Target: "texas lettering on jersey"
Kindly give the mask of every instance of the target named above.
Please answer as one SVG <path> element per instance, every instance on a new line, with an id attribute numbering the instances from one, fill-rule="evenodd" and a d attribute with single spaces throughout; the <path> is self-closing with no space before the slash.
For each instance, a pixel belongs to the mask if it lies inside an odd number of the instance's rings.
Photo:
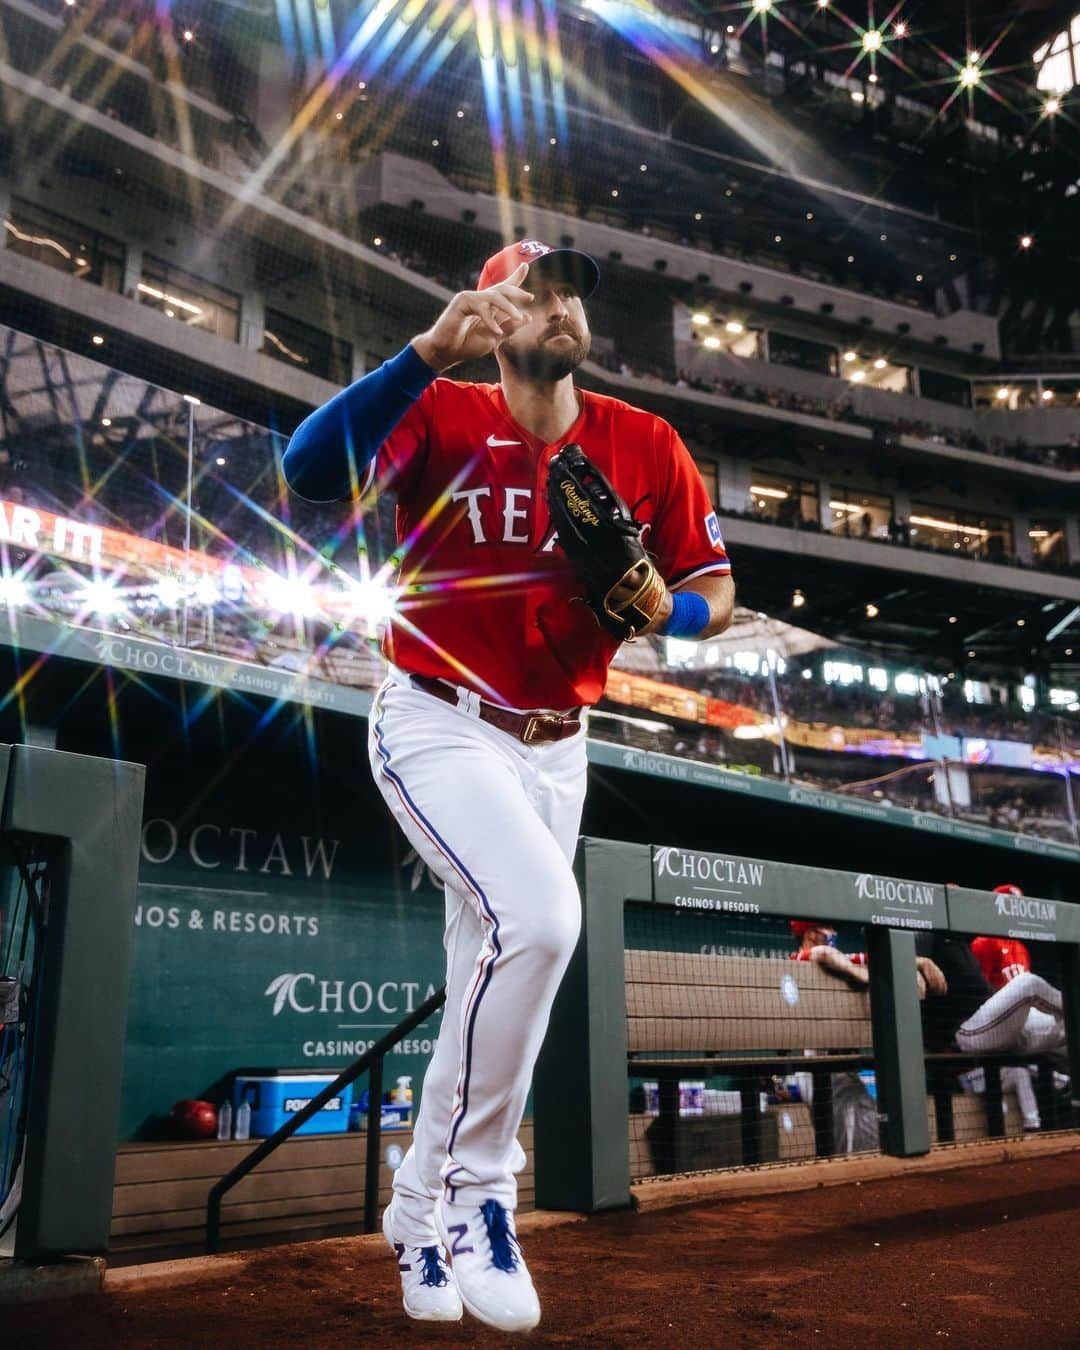
<path id="1" fill-rule="evenodd" d="M 580 417 L 561 439 L 546 445 L 513 421 L 499 385 L 438 379 L 426 389 L 383 445 L 370 475 L 396 495 L 400 598 L 385 641 L 386 658 L 405 670 L 467 684 L 482 696 L 515 708 L 570 709 L 598 701 L 619 640 L 600 628 L 551 529 L 545 499 L 546 467 L 561 445 L 576 442 L 610 480 L 643 525 L 643 539 L 670 588 L 700 576 L 731 572 L 713 507 L 689 451 L 667 421 L 613 398 L 579 389 Z"/>
<path id="2" fill-rule="evenodd" d="M 971 940 L 971 949 L 991 986 L 997 991 L 1019 975 L 1031 970 L 1031 958 L 1025 944 L 1019 940 L 988 936 L 979 936 Z"/>

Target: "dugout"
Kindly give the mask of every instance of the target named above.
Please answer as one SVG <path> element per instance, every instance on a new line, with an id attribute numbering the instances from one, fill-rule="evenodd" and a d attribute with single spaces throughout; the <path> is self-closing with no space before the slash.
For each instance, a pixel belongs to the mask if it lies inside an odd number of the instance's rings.
<path id="1" fill-rule="evenodd" d="M 146 791 L 118 1146 L 120 1150 L 111 1260 L 138 1260 L 199 1250 L 205 1190 L 238 1158 L 241 1144 L 181 1141 L 169 1135 L 168 1112 L 178 1098 L 224 1099 L 231 1071 L 249 1064 L 340 1068 L 442 981 L 441 897 L 393 830 L 368 774 L 365 718 L 242 692 L 54 655 L 35 669 L 32 655 L 0 648 L 0 678 L 21 692 L 0 711 L 0 739 L 35 740 L 66 750 L 147 764 Z M 593 760 L 583 833 L 646 849 L 655 844 L 703 851 L 729 849 L 764 862 L 985 887 L 1014 880 L 1031 894 L 1059 897 L 1080 893 L 1076 851 L 1031 840 L 969 838 L 877 819 L 854 818 L 829 807 L 828 794 L 752 796 L 737 785 L 702 780 L 623 766 L 602 749 Z M 357 1230 L 363 1138 L 297 1141 L 304 1164 L 239 1192 L 230 1239 L 233 1245 Z M 419 1084 L 438 1028 L 436 1020 L 387 1062 L 387 1082 L 405 1074 Z M 562 1076 L 559 1109 L 573 1117 L 580 1107 L 582 1079 Z M 533 1204 L 532 1164 L 522 1186 L 523 1208 Z M 794 1135 L 803 1139 L 813 1123 L 796 1111 Z M 618 1087 L 625 1130 L 627 1078 Z M 406 1146 L 404 1134 L 383 1139 L 388 1148 Z M 737 1117 L 729 1155 L 743 1142 Z M 776 941 L 758 936 L 765 950 L 780 951 Z M 792 1142 L 778 1132 L 777 1151 Z"/>

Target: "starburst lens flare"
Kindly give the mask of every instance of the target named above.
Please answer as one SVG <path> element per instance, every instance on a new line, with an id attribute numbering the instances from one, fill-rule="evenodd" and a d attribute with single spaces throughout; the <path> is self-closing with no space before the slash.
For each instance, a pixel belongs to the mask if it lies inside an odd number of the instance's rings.
<path id="1" fill-rule="evenodd" d="M 159 580 L 154 587 L 154 597 L 161 606 L 168 608 L 177 608 L 182 601 L 185 589 L 179 579 L 167 576 Z"/>
<path id="2" fill-rule="evenodd" d="M 960 71 L 959 80 L 961 87 L 970 89 L 978 85 L 980 80 L 980 72 L 977 66 L 969 64 Z"/>
<path id="3" fill-rule="evenodd" d="M 263 582 L 264 601 L 269 609 L 280 616 L 289 615 L 302 618 L 313 617 L 319 613 L 319 599 L 316 590 L 306 581 L 300 578 L 270 575 Z"/>
<path id="4" fill-rule="evenodd" d="M 22 607 L 29 604 L 31 597 L 30 589 L 26 582 L 19 576 L 10 574 L 2 574 L 0 578 L 0 605 L 10 608 Z"/>
<path id="5" fill-rule="evenodd" d="M 874 28 L 865 32 L 862 37 L 862 44 L 864 51 L 871 53 L 876 52 L 881 50 L 883 43 L 882 33 Z"/>
<path id="6" fill-rule="evenodd" d="M 752 0 L 752 8 L 755 13 L 764 14 L 769 12 L 772 7 L 772 0 Z"/>
<path id="7" fill-rule="evenodd" d="M 349 618 L 375 627 L 388 622 L 396 612 L 397 594 L 381 575 L 348 584 Z"/>
<path id="8" fill-rule="evenodd" d="M 87 611 L 101 617 L 108 617 L 118 615 L 126 609 L 125 599 L 114 582 L 107 579 L 95 579 L 88 582 L 77 594 L 75 598 Z"/>

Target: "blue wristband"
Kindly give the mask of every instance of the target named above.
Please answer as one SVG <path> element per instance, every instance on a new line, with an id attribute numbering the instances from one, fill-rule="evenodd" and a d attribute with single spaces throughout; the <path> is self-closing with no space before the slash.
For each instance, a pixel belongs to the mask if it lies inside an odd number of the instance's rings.
<path id="1" fill-rule="evenodd" d="M 664 635 L 677 638 L 696 638 L 707 625 L 710 619 L 710 607 L 708 601 L 701 595 L 691 591 L 677 591 L 672 596 L 672 612 L 662 630 Z"/>

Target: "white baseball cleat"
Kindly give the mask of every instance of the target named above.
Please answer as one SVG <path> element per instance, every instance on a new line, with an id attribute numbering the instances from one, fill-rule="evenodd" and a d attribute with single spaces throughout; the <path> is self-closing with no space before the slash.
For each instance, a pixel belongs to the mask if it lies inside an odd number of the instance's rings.
<path id="1" fill-rule="evenodd" d="M 463 1315 L 463 1306 L 454 1275 L 447 1262 L 445 1248 L 440 1245 L 410 1246 L 394 1240 L 391 1202 L 383 1214 L 383 1233 L 388 1244 L 395 1253 L 401 1280 L 404 1310 L 412 1319 L 430 1321 L 460 1321 Z"/>
<path id="2" fill-rule="evenodd" d="M 540 1304 L 516 1236 L 513 1213 L 491 1198 L 479 1206 L 453 1204 L 440 1197 L 435 1206 L 435 1223 L 449 1254 L 463 1303 L 470 1313 L 483 1322 L 505 1331 L 524 1331 L 535 1327 L 540 1319 Z"/>

